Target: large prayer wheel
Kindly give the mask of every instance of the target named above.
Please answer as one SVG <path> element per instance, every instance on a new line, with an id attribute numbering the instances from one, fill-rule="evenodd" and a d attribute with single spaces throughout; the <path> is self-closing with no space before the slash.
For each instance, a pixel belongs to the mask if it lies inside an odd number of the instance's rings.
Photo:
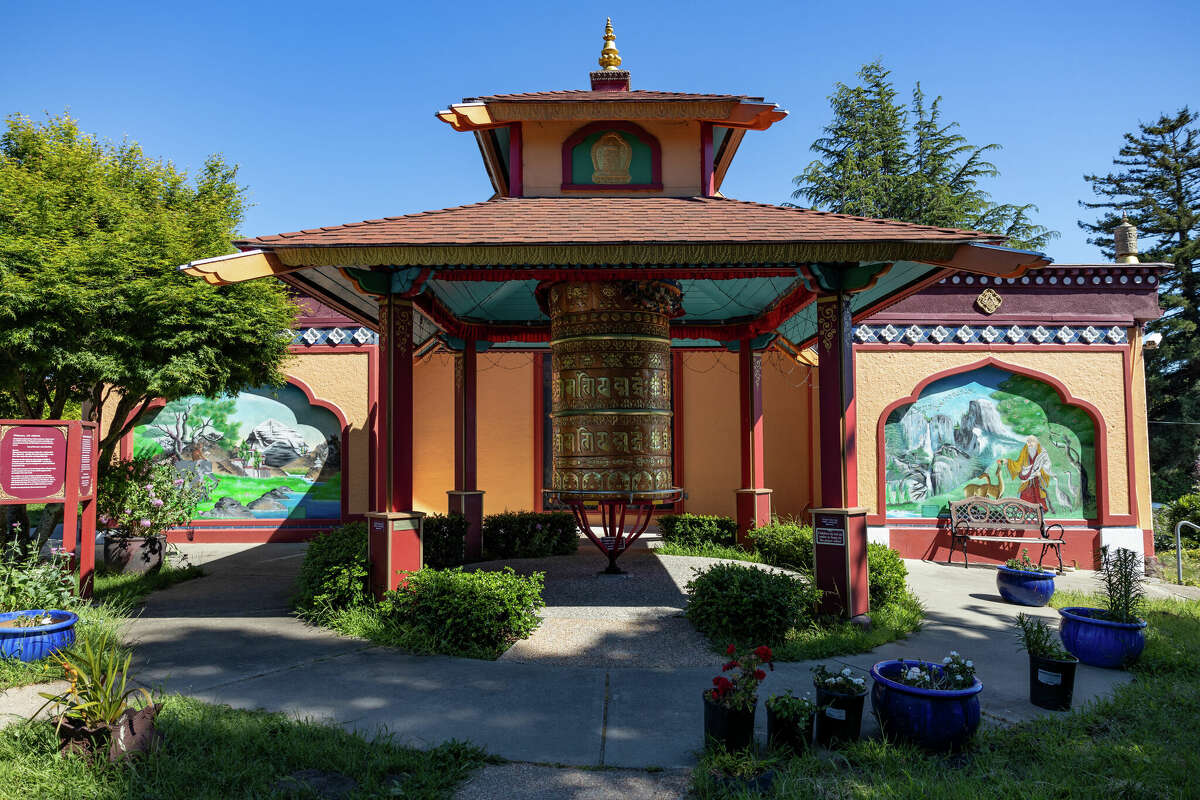
<path id="1" fill-rule="evenodd" d="M 680 290 L 674 283 L 659 281 L 613 281 L 597 282 L 560 282 L 542 286 L 539 292 L 551 322 L 552 382 L 552 491 L 566 502 L 611 501 L 639 504 L 669 501 L 680 495 L 673 478 L 670 333 L 669 320 L 680 313 Z"/>

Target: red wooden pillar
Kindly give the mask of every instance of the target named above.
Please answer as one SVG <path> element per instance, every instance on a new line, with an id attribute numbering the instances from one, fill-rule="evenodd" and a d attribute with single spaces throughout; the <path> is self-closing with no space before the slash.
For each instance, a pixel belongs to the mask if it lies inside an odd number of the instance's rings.
<path id="1" fill-rule="evenodd" d="M 850 295 L 842 292 L 822 297 L 817 301 L 817 335 L 819 398 L 820 507 L 813 509 L 815 577 L 818 585 L 825 593 L 821 608 L 822 612 L 856 616 L 869 611 L 866 551 L 866 509 L 857 507 L 857 486 L 855 380 Z"/>
<path id="2" fill-rule="evenodd" d="M 379 435 L 377 440 L 375 508 L 367 514 L 369 525 L 368 547 L 370 589 L 377 598 L 402 584 L 402 572 L 420 570 L 423 561 L 421 539 L 423 513 L 413 511 L 413 310 L 411 301 L 395 295 L 384 295 L 379 298 L 379 343 L 376 350 L 379 397 L 378 402 Z"/>
<path id="3" fill-rule="evenodd" d="M 736 491 L 736 507 L 739 542 L 745 543 L 748 531 L 770 523 L 771 490 L 765 487 L 765 468 L 761 354 L 753 352 L 750 338 L 743 338 L 739 343 L 739 387 L 741 478 L 742 488 Z"/>
<path id="4" fill-rule="evenodd" d="M 455 489 L 448 492 L 450 513 L 464 516 L 468 523 L 465 546 L 466 561 L 476 561 L 481 557 L 482 534 L 483 492 L 477 489 L 478 474 L 477 463 L 477 348 L 475 338 L 466 338 L 463 352 L 455 356 L 454 437 L 454 461 Z"/>

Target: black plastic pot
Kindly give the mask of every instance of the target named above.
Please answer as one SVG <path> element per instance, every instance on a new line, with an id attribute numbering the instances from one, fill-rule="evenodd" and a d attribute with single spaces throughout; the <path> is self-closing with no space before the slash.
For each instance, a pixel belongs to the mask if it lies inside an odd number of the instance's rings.
<path id="1" fill-rule="evenodd" d="M 1035 705 L 1049 710 L 1066 711 L 1071 708 L 1076 669 L 1079 662 L 1075 660 L 1063 661 L 1031 655 L 1029 661 L 1030 701 Z"/>
<path id="2" fill-rule="evenodd" d="M 814 740 L 817 744 L 827 747 L 838 742 L 853 741 L 858 739 L 860 734 L 862 715 L 866 693 L 852 695 L 828 692 L 817 685 L 816 689 L 818 710 L 816 717 Z"/>
<path id="3" fill-rule="evenodd" d="M 704 698 L 704 722 L 705 744 L 712 740 L 722 744 L 729 751 L 749 748 L 753 744 L 755 709 L 747 711 L 730 709 L 713 702 L 705 694 Z"/>
<path id="4" fill-rule="evenodd" d="M 813 716 L 808 716 L 801 720 L 781 717 L 768 706 L 767 711 L 767 733 L 769 746 L 774 748 L 786 746 L 794 752 L 799 753 L 809 748 L 812 741 L 814 720 Z"/>

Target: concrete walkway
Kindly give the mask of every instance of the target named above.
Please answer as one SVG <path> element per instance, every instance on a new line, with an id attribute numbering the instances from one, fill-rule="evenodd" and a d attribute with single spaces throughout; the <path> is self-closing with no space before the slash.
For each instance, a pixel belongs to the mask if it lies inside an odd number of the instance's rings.
<path id="1" fill-rule="evenodd" d="M 427 747 L 451 738 L 469 740 L 513 761 L 593 767 L 688 767 L 701 743 L 702 707 L 699 695 L 719 669 L 720 657 L 708 651 L 680 615 L 691 568 L 708 560 L 655 556 L 652 551 L 633 551 L 622 560 L 629 577 L 596 576 L 600 557 L 589 548 L 572 557 L 511 562 L 519 570 L 546 569 L 547 625 L 496 662 L 410 655 L 308 626 L 288 614 L 287 594 L 303 553 L 303 545 L 267 545 L 249 548 L 192 546 L 191 560 L 204 563 L 209 575 L 152 595 L 140 617 L 129 622 L 127 634 L 136 645 L 136 673 L 147 686 L 244 708 L 265 708 L 333 722 L 368 734 L 387 728 L 400 742 Z M 928 608 L 928 624 L 921 633 L 864 655 L 828 660 L 866 671 L 873 662 L 890 657 L 940 658 L 953 648 L 974 659 L 983 682 L 985 718 L 992 722 L 1012 722 L 1044 713 L 1027 703 L 1027 658 L 1016 649 L 1011 629 L 1017 608 L 1000 602 L 991 569 L 909 562 L 910 583 Z M 1080 667 L 1076 688 L 1077 706 L 1129 679 L 1124 673 Z M 764 683 L 764 693 L 810 689 L 810 663 L 780 664 Z M 1062 587 L 1092 589 L 1092 573 L 1074 573 L 1059 579 Z M 1054 610 L 1034 608 L 1033 612 L 1055 620 Z M 868 715 L 863 727 L 869 735 L 874 723 Z"/>

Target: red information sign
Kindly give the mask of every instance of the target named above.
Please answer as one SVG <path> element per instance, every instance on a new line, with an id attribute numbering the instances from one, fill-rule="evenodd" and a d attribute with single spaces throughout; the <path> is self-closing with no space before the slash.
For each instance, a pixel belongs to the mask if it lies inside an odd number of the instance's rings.
<path id="1" fill-rule="evenodd" d="M 65 428 L 42 426 L 6 426 L 0 433 L 0 497 L 11 500 L 64 499 L 67 470 L 67 432 Z"/>
<path id="2" fill-rule="evenodd" d="M 95 462 L 95 437 L 96 433 L 94 429 L 88 428 L 81 431 L 80 446 L 80 452 L 81 462 L 79 480 L 79 493 L 81 497 L 89 497 L 93 494 Z"/>

